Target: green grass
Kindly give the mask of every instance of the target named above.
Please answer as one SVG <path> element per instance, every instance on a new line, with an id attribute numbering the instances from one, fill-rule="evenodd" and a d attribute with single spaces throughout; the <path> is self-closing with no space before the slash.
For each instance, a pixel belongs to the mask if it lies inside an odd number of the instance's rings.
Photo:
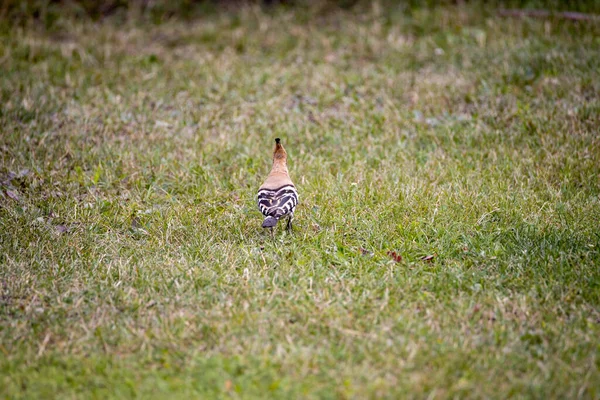
<path id="1" fill-rule="evenodd" d="M 0 44 L 0 398 L 138 398 L 508 398 L 600 398 L 600 25 L 555 20 L 504 19 L 476 6 L 421 9 L 372 7 L 359 11 L 249 7 L 183 22 L 174 20 L 155 25 L 136 20 L 93 22 L 62 19 L 49 31 L 35 26 L 3 28 Z M 269 170 L 274 137 L 281 137 L 289 154 L 290 170 L 301 196 L 293 235 L 279 229 L 273 241 L 262 229 L 254 194 Z M 399 263 L 390 258 L 390 250 L 402 255 Z"/>

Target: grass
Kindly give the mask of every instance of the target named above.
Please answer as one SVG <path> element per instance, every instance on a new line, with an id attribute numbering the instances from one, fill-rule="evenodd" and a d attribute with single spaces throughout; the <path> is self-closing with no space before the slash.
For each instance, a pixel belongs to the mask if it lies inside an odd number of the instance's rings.
<path id="1" fill-rule="evenodd" d="M 220 12 L 186 22 L 172 20 L 156 25 L 133 19 L 90 22 L 65 18 L 46 31 L 32 24 L 2 29 L 0 45 L 1 133 L 0 143 L 0 398 L 137 398 L 425 398 L 600 398 L 600 136 L 600 25 L 556 20 L 503 19 L 481 7 L 385 8 L 375 5 L 361 11 L 276 7 L 268 10 L 252 7 Z M 291 173 L 301 195 L 293 235 L 279 229 L 273 241 L 262 229 L 254 195 L 269 169 L 274 137 L 281 137 L 289 153 Z"/>

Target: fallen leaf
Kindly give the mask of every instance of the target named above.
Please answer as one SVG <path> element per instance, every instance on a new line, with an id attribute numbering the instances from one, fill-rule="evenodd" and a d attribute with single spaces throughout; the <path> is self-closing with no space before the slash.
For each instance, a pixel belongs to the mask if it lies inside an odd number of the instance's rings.
<path id="1" fill-rule="evenodd" d="M 434 256 L 435 255 L 426 255 L 428 256 L 421 257 L 421 260 L 428 262 L 431 262 L 433 260 Z"/>
<path id="2" fill-rule="evenodd" d="M 387 254 L 389 256 L 396 262 L 398 263 L 402 261 L 402 256 L 394 251 L 388 251 Z"/>

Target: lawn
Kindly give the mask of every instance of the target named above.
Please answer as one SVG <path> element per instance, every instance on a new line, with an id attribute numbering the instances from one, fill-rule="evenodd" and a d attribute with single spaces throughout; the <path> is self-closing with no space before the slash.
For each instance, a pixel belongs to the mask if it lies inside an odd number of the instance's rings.
<path id="1" fill-rule="evenodd" d="M 191 19 L 170 18 L 159 21 L 128 14 L 95 21 L 65 16 L 46 28 L 37 20 L 0 23 L 0 397 L 7 398 L 591 398 L 600 397 L 600 22 L 499 17 L 494 8 L 466 5 L 422 8 L 373 4 L 341 9 L 330 6 L 246 6 L 236 9 L 212 9 Z M 293 234 L 279 227 L 273 238 L 262 229 L 255 193 L 270 169 L 274 137 L 281 137 L 289 157 L 289 169 L 300 195 Z"/>

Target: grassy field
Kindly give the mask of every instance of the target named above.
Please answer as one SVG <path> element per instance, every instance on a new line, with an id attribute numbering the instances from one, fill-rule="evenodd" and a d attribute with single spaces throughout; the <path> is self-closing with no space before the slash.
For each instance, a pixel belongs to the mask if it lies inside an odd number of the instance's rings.
<path id="1" fill-rule="evenodd" d="M 144 22 L 134 17 L 93 22 L 65 18 L 46 31 L 36 23 L 0 29 L 0 398 L 376 398 L 600 398 L 600 24 L 548 19 L 505 19 L 475 6 L 416 9 L 373 5 L 365 9 L 246 7 L 185 21 Z M 301 196 L 293 235 L 279 229 L 273 239 L 260 228 L 262 218 L 255 204 L 256 191 L 269 170 L 274 137 L 281 137 L 288 151 L 290 171 Z"/>

